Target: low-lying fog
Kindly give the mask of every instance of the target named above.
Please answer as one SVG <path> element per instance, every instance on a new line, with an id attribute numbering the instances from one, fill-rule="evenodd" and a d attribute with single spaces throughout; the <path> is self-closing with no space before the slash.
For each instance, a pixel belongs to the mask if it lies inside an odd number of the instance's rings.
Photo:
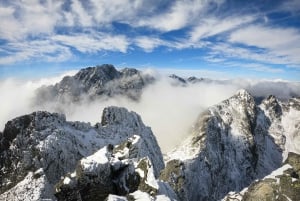
<path id="1" fill-rule="evenodd" d="M 141 98 L 139 102 L 134 102 L 123 97 L 117 97 L 106 100 L 101 99 L 92 101 L 86 101 L 80 104 L 75 104 L 64 106 L 67 120 L 72 121 L 84 121 L 93 124 L 100 121 L 103 108 L 109 106 L 118 106 L 125 107 L 140 114 L 145 124 L 151 127 L 161 147 L 163 152 L 168 151 L 181 141 L 187 134 L 189 129 L 200 113 L 206 108 L 232 96 L 238 89 L 244 88 L 255 96 L 267 96 L 271 94 L 283 99 L 293 96 L 300 96 L 300 83 L 292 82 L 259 81 L 243 80 L 232 80 L 222 84 L 217 82 L 191 84 L 184 86 L 174 84 L 174 81 L 164 76 L 154 73 L 159 78 L 154 84 L 150 85 L 144 89 Z M 43 85 L 49 85 L 60 81 L 65 74 L 59 76 L 37 80 L 24 80 L 8 79 L 0 81 L 1 104 L 0 105 L 0 130 L 3 130 L 6 122 L 11 119 L 38 110 L 46 110 L 54 113 L 53 107 L 50 105 L 44 108 L 39 108 L 32 105 L 33 100 L 36 89 Z M 75 74 L 73 71 L 66 74 Z"/>

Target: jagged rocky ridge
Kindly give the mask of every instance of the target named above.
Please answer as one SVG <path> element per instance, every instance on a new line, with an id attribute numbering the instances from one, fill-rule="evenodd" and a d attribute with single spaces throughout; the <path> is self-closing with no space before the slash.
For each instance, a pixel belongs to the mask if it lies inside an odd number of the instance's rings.
<path id="1" fill-rule="evenodd" d="M 210 83 L 225 84 L 229 81 L 225 80 L 214 80 L 207 78 L 198 78 L 194 76 L 186 78 L 184 78 L 174 74 L 172 74 L 168 77 L 172 80 L 173 80 L 178 83 L 182 85 L 183 86 L 185 86 L 189 84 L 206 83 Z"/>
<path id="2" fill-rule="evenodd" d="M 7 123 L 1 136 L 0 147 L 0 200 L 39 200 L 43 199 L 60 200 L 87 200 L 105 198 L 110 194 L 127 195 L 136 191 L 146 192 L 153 196 L 167 192 L 171 195 L 173 191 L 163 182 L 158 183 L 156 179 L 164 166 L 162 154 L 154 136 L 150 128 L 145 126 L 138 115 L 123 108 L 110 107 L 103 110 L 102 122 L 92 126 L 86 123 L 76 122 L 68 122 L 63 115 L 44 112 L 37 112 L 14 119 Z M 77 182 L 70 182 L 60 181 L 63 176 Z M 68 184 L 72 184 L 72 188 Z"/>
<path id="3" fill-rule="evenodd" d="M 41 105 L 45 104 L 50 102 L 57 101 L 61 103 L 70 103 L 79 102 L 88 99 L 93 99 L 101 97 L 103 98 L 116 96 L 119 95 L 125 96 L 133 100 L 138 100 L 140 97 L 143 88 L 154 81 L 154 77 L 143 73 L 135 69 L 131 68 L 125 68 L 119 71 L 112 65 L 106 64 L 94 67 L 90 67 L 82 69 L 77 73 L 73 76 L 66 76 L 58 83 L 54 85 L 49 86 L 45 86 L 38 89 L 35 98 L 36 104 Z"/>
<path id="4" fill-rule="evenodd" d="M 160 178 L 171 185 L 181 200 L 217 200 L 221 199 L 230 191 L 239 191 L 250 184 L 257 179 L 262 178 L 281 166 L 282 162 L 287 156 L 288 152 L 294 152 L 299 153 L 300 122 L 299 99 L 292 99 L 286 103 L 281 103 L 273 96 L 266 98 L 260 105 L 256 105 L 254 99 L 249 93 L 244 90 L 240 90 L 236 95 L 210 108 L 199 116 L 192 129 L 192 135 L 180 146 L 170 153 L 166 167 L 162 172 Z"/>
<path id="5" fill-rule="evenodd" d="M 199 78 L 194 76 L 186 78 L 173 74 L 168 77 L 172 82 L 173 85 L 178 86 L 186 87 L 198 85 L 206 86 L 210 86 L 210 84 L 218 86 L 226 86 L 233 87 L 237 89 L 243 88 L 252 94 L 257 104 L 260 104 L 263 99 L 267 96 L 271 94 L 276 96 L 280 100 L 287 101 L 289 98 L 298 97 L 300 96 L 300 90 L 299 92 L 300 82 L 292 82 L 294 83 L 283 81 L 278 80 L 272 81 L 264 80 L 256 81 L 233 79 L 218 79 L 202 78 L 204 77 Z"/>
<path id="6" fill-rule="evenodd" d="M 283 174 L 289 176 L 287 184 L 283 179 L 284 184 L 293 185 L 298 183 L 298 166 L 294 166 L 291 161 L 291 152 L 300 153 L 300 99 L 294 98 L 284 103 L 271 96 L 265 99 L 258 105 L 247 91 L 241 89 L 236 95 L 208 109 L 200 115 L 193 127 L 191 136 L 172 152 L 168 154 L 165 168 L 160 150 L 150 129 L 144 125 L 138 115 L 123 108 L 111 107 L 104 110 L 101 123 L 92 126 L 86 123 L 74 122 L 67 122 L 63 115 L 39 112 L 17 118 L 7 123 L 3 133 L 0 133 L 0 179 L 0 200 L 38 200 L 42 199 L 75 200 L 183 200 L 215 200 L 226 199 L 230 196 L 241 195 L 245 199 L 255 195 L 257 187 L 255 181 L 260 178 L 264 182 L 264 178 L 282 165 L 282 161 L 287 159 L 289 171 Z M 292 199 L 295 192 L 297 197 L 297 184 L 288 195 Z M 249 186 L 247 193 L 241 190 Z M 271 183 L 272 188 L 278 189 L 275 184 Z M 233 191 L 242 193 L 228 193 Z"/>

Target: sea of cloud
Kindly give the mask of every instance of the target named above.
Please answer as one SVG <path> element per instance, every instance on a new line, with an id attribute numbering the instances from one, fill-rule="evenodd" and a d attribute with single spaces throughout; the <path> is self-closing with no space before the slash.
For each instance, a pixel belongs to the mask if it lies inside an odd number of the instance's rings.
<path id="1" fill-rule="evenodd" d="M 243 79 L 241 80 L 228 80 L 224 82 L 203 82 L 195 84 L 183 85 L 179 84 L 165 76 L 154 73 L 158 80 L 144 89 L 140 100 L 136 102 L 124 97 L 116 97 L 108 99 L 99 99 L 91 101 L 84 101 L 79 104 L 70 104 L 61 106 L 69 121 L 81 121 L 90 122 L 94 124 L 101 121 L 101 114 L 103 109 L 108 106 L 117 106 L 124 107 L 141 115 L 143 121 L 146 125 L 151 127 L 163 151 L 166 152 L 172 149 L 185 138 L 189 130 L 199 114 L 208 107 L 230 97 L 238 90 L 242 88 L 246 89 L 255 96 L 265 97 L 271 94 L 283 99 L 289 98 L 293 96 L 300 96 L 300 83 L 292 82 L 256 80 L 257 81 Z M 74 74 L 74 70 L 55 77 L 47 78 L 36 80 L 26 80 L 8 79 L 0 81 L 1 104 L 0 105 L 0 130 L 3 130 L 6 122 L 11 119 L 38 110 L 46 110 L 55 113 L 58 103 L 47 104 L 42 107 L 38 107 L 33 105 L 35 94 L 35 90 L 44 85 L 49 85 L 59 82 L 63 76 Z"/>

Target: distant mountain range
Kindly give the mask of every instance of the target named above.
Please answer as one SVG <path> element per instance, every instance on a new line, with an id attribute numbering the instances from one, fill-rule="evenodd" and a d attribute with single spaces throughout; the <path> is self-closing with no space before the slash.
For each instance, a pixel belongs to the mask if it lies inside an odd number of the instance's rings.
<path id="1" fill-rule="evenodd" d="M 300 200 L 300 98 L 292 98 L 288 100 L 280 100 L 271 95 L 258 102 L 248 91 L 241 89 L 233 96 L 201 112 L 193 125 L 188 137 L 172 151 L 163 155 L 150 127 L 145 126 L 139 115 L 124 108 L 112 106 L 104 109 L 101 122 L 92 126 L 88 123 L 66 121 L 64 114 L 39 111 L 9 120 L 0 134 L 0 200 L 160 200 L 194 200 L 207 201 L 222 200 L 226 201 L 241 200 Z M 74 102 L 101 97 L 125 96 L 134 101 L 138 101 L 144 87 L 155 82 L 155 78 L 134 69 L 125 69 L 118 71 L 111 65 L 81 69 L 75 76 L 66 77 L 60 82 L 52 86 L 46 86 L 38 90 L 36 99 L 38 104 L 50 101 Z M 210 81 L 203 78 L 199 79 L 193 77 L 186 79 L 171 74 L 170 79 L 183 84 Z"/>
<path id="2" fill-rule="evenodd" d="M 106 64 L 100 66 L 94 67 L 89 67 L 81 70 L 73 76 L 66 76 L 58 83 L 54 85 L 41 87 L 37 91 L 36 99 L 36 103 L 41 104 L 45 102 L 58 101 L 66 103 L 71 102 L 79 102 L 85 99 L 93 99 L 99 97 L 111 97 L 119 95 L 125 96 L 133 100 L 136 100 L 140 97 L 142 89 L 149 84 L 153 82 L 155 78 L 149 75 L 143 73 L 135 69 L 130 68 L 126 68 L 119 71 L 112 65 Z"/>
<path id="3" fill-rule="evenodd" d="M 153 84 L 159 79 L 153 75 L 142 72 L 133 68 L 125 68 L 121 70 L 117 70 L 113 65 L 107 64 L 103 65 L 94 67 L 89 67 L 82 69 L 73 76 L 66 76 L 59 82 L 53 85 L 40 87 L 36 92 L 36 95 L 34 103 L 38 105 L 42 105 L 47 103 L 56 101 L 64 104 L 73 103 L 79 103 L 86 100 L 93 100 L 98 98 L 107 99 L 118 96 L 126 97 L 137 102 L 140 98 L 144 88 Z M 230 85 L 237 84 L 230 80 L 224 80 L 192 77 L 184 78 L 174 74 L 173 74 L 168 77 L 174 84 L 184 86 L 196 84 L 207 84 Z M 250 85 L 239 83 L 240 87 L 241 86 L 251 93 L 255 93 L 256 89 L 260 87 L 265 88 L 269 85 L 275 84 L 269 81 L 265 81 L 258 86 L 254 84 Z M 295 85 L 296 90 L 289 91 L 288 96 L 293 97 L 300 96 L 300 92 Z M 275 87 L 286 88 L 288 83 L 282 82 L 277 82 Z M 257 94 L 254 94 L 255 99 L 263 99 L 261 93 Z M 270 91 L 274 91 L 272 87 Z"/>

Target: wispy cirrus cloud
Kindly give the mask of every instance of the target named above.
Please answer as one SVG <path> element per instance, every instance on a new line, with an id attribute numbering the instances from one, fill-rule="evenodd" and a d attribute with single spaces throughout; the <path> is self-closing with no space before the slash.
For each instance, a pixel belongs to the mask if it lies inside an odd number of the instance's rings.
<path id="1" fill-rule="evenodd" d="M 19 40 L 26 39 L 28 35 L 35 36 L 42 34 L 48 34 L 53 32 L 55 28 L 58 21 L 62 20 L 60 12 L 62 3 L 61 1 L 53 1 L 49 0 L 41 2 L 36 0 L 30 0 L 28 1 L 15 1 L 11 2 L 7 5 L 0 2 L 0 13 L 1 18 L 0 25 L 0 38 L 12 41 L 13 40 Z"/>
<path id="2" fill-rule="evenodd" d="M 254 46 L 258 48 L 262 48 L 266 50 L 267 54 L 264 55 L 269 55 L 270 59 L 275 62 L 288 64 L 292 65 L 293 64 L 300 64 L 300 57 L 299 59 L 300 47 L 299 43 L 300 41 L 300 31 L 296 29 L 292 28 L 279 28 L 269 27 L 258 25 L 255 25 L 240 29 L 232 33 L 229 38 L 229 41 L 235 43 L 240 43 L 249 46 Z M 270 62 L 268 58 L 265 59 Z"/>
<path id="3" fill-rule="evenodd" d="M 78 0 L 72 0 L 70 6 L 71 12 L 69 12 L 69 22 L 71 25 L 76 24 L 80 25 L 81 26 L 85 26 L 89 27 L 93 25 L 93 19 L 92 15 L 88 13 L 88 12 L 84 7 L 82 2 Z"/>
<path id="4" fill-rule="evenodd" d="M 223 64 L 229 67 L 242 68 L 247 68 L 256 71 L 260 72 L 275 73 L 280 73 L 284 72 L 284 70 L 276 68 L 270 66 L 265 64 L 253 63 L 234 62 L 233 62 L 226 62 Z"/>
<path id="5" fill-rule="evenodd" d="M 134 39 L 135 45 L 141 48 L 145 51 L 148 52 L 152 52 L 156 47 L 163 46 L 167 45 L 167 42 L 159 38 L 155 37 L 151 37 L 141 36 L 143 37 L 138 37 Z"/>
<path id="6" fill-rule="evenodd" d="M 263 49 L 255 47 L 248 48 L 246 47 L 236 46 L 229 43 L 218 43 L 213 46 L 210 46 L 211 50 L 209 54 L 219 58 L 220 54 L 223 58 L 230 59 L 244 59 L 244 60 L 249 62 L 250 61 L 262 63 L 267 63 L 271 65 L 273 64 L 284 65 L 290 65 L 294 64 L 291 62 L 290 58 L 279 55 L 276 53 L 274 53 L 267 49 Z"/>
<path id="7" fill-rule="evenodd" d="M 234 16 L 223 19 L 213 18 L 209 18 L 201 20 L 198 23 L 192 30 L 189 34 L 190 36 L 191 41 L 195 42 L 200 40 L 203 39 L 230 31 L 239 27 L 243 25 L 245 25 L 252 22 L 257 18 L 253 16 L 248 15 L 250 16 Z"/>
<path id="8" fill-rule="evenodd" d="M 105 50 L 113 51 L 117 51 L 121 52 L 126 53 L 127 49 L 129 45 L 129 40 L 126 36 L 122 35 L 112 35 L 104 33 L 80 33 L 82 34 L 62 35 L 56 35 L 51 37 L 51 38 L 55 43 L 59 43 L 65 46 L 76 48 L 79 51 L 83 53 L 94 53 L 100 51 L 107 51 Z"/>
<path id="9" fill-rule="evenodd" d="M 1 53 L 6 55 L 4 57 L 0 57 L 0 65 L 6 65 L 12 63 L 20 62 L 29 60 L 30 59 L 36 59 L 34 60 L 41 62 L 39 61 L 56 62 L 65 61 L 72 58 L 72 53 L 69 48 L 60 45 L 52 41 L 48 40 L 36 40 L 32 41 L 25 41 L 21 43 L 17 42 L 9 42 L 6 46 L 5 50 L 0 51 Z"/>
<path id="10" fill-rule="evenodd" d="M 300 11 L 300 1 L 296 0 L 291 0 L 287 1 L 284 1 L 281 6 L 277 9 L 282 11 L 292 12 L 293 14 L 297 12 L 298 11 Z"/>
<path id="11" fill-rule="evenodd" d="M 253 25 L 248 27 L 240 29 L 232 33 L 229 40 L 231 42 L 237 42 L 245 44 L 251 46 L 257 46 L 257 47 L 273 49 L 280 48 L 284 48 L 297 46 L 299 45 L 294 43 L 300 41 L 300 35 L 299 30 L 291 28 L 275 28 L 257 25 Z"/>
<path id="12" fill-rule="evenodd" d="M 155 48 L 160 47 L 165 47 L 171 49 L 171 50 L 196 49 L 200 48 L 205 47 L 210 43 L 206 41 L 200 41 L 194 42 L 187 38 L 180 39 L 174 40 L 164 40 L 156 36 L 140 36 L 142 37 L 137 37 L 133 40 L 131 41 L 134 45 L 139 47 L 143 49 L 144 51 L 148 52 L 152 52 Z"/>
<path id="13" fill-rule="evenodd" d="M 192 0 L 185 0 L 181 1 L 176 1 L 163 13 L 154 16 L 150 18 L 145 18 L 138 21 L 137 26 L 145 26 L 150 28 L 159 30 L 165 32 L 181 29 L 189 25 L 192 25 L 212 7 L 222 3 L 224 1 L 218 1 L 210 0 L 212 1 Z"/>

